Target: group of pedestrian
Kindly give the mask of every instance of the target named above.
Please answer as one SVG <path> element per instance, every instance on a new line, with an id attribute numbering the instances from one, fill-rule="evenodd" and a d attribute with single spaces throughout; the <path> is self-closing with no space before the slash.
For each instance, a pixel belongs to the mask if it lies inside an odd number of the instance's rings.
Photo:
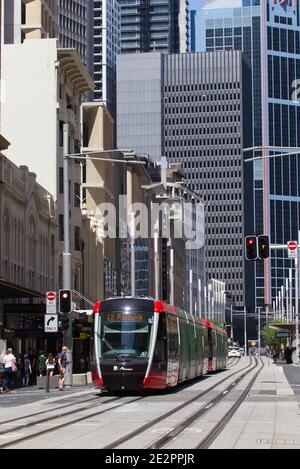
<path id="1" fill-rule="evenodd" d="M 65 386 L 66 368 L 68 364 L 67 347 L 63 346 L 62 348 L 62 352 L 54 356 L 51 352 L 47 356 L 42 350 L 39 354 L 37 359 L 33 353 L 29 354 L 24 354 L 23 358 L 18 361 L 10 347 L 0 356 L 0 393 L 9 392 L 16 395 L 15 386 L 18 371 L 20 371 L 22 378 L 22 383 L 23 387 L 27 387 L 36 383 L 36 375 L 40 376 L 53 376 L 57 367 L 60 376 L 59 381 L 59 389 L 63 391 Z"/>
<path id="2" fill-rule="evenodd" d="M 17 369 L 17 362 L 16 358 L 13 354 L 11 348 L 9 348 L 0 356 L 0 392 L 1 394 L 6 391 L 10 391 L 12 394 L 16 394 L 15 387 L 15 376 Z"/>

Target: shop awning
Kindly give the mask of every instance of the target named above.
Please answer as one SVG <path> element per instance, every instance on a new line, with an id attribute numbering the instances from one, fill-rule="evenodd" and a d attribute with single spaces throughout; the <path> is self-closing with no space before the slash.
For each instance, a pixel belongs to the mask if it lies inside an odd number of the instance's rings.
<path id="1" fill-rule="evenodd" d="M 42 298 L 45 296 L 38 292 L 34 291 L 11 283 L 6 281 L 5 280 L 0 278 L 0 299 L 26 298 Z"/>

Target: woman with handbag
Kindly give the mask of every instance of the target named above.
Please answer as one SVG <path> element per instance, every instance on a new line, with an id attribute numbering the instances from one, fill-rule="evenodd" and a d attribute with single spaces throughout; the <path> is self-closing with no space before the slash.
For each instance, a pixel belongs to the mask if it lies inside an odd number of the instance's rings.
<path id="1" fill-rule="evenodd" d="M 16 362 L 16 358 L 13 354 L 11 348 L 9 348 L 4 356 L 3 360 L 4 362 L 4 372 L 6 384 L 7 388 L 10 389 L 12 394 L 16 394 L 16 391 L 14 390 L 15 386 L 15 374 L 17 370 Z"/>

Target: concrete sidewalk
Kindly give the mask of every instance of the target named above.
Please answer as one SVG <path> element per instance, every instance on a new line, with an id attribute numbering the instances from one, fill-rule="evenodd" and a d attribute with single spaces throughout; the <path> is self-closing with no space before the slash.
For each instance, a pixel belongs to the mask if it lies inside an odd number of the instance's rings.
<path id="1" fill-rule="evenodd" d="M 271 359 L 263 358 L 264 366 L 248 396 L 230 421 L 225 429 L 216 439 L 211 448 L 244 449 L 257 449 L 300 448 L 300 419 L 299 404 L 289 383 L 283 371 L 283 367 L 279 365 L 273 364 Z"/>

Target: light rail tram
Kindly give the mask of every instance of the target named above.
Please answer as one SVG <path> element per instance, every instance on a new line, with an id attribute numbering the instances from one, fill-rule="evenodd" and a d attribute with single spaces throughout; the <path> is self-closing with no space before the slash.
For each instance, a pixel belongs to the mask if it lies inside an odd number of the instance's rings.
<path id="1" fill-rule="evenodd" d="M 210 322 L 201 319 L 161 301 L 148 298 L 121 297 L 97 302 L 94 308 L 94 335 L 92 369 L 93 384 L 98 388 L 112 391 L 131 390 L 161 390 L 173 387 L 184 381 L 193 379 L 210 372 L 226 369 L 227 363 L 227 336 L 225 330 L 217 327 Z"/>

